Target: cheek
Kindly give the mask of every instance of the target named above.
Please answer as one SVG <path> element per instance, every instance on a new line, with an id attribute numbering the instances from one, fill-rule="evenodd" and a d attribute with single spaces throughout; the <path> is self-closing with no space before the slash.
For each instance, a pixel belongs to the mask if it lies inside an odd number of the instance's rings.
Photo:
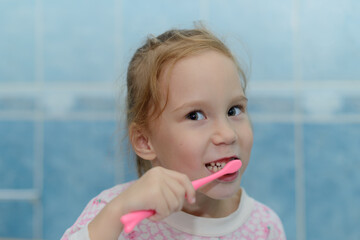
<path id="1" fill-rule="evenodd" d="M 161 166 L 174 170 L 182 172 L 186 169 L 192 166 L 193 161 L 196 157 L 196 147 L 193 142 L 188 139 L 177 131 L 175 135 L 172 131 L 167 131 L 162 134 L 157 134 L 154 143 L 154 148 L 157 156 L 157 160 Z"/>
<path id="2" fill-rule="evenodd" d="M 250 124 L 245 124 L 247 125 L 244 125 L 240 128 L 239 129 L 238 133 L 239 139 L 239 143 L 241 146 L 241 150 L 245 153 L 247 153 L 251 151 L 253 144 L 253 132 L 251 127 Z"/>
<path id="3" fill-rule="evenodd" d="M 173 169 L 186 174 L 189 178 L 193 180 L 199 178 L 198 174 L 199 172 L 200 166 L 202 166 L 202 156 L 200 148 L 194 141 L 186 140 L 187 139 L 179 141 L 168 149 L 172 152 L 172 158 L 171 160 Z"/>
<path id="4" fill-rule="evenodd" d="M 193 153 L 198 147 L 200 145 L 201 141 L 200 137 L 194 131 L 190 131 L 186 129 L 182 128 L 175 128 L 168 132 L 167 133 L 168 136 L 164 136 L 164 139 L 167 138 L 166 143 L 164 140 L 164 144 L 168 147 L 172 148 L 175 151 L 182 155 L 185 154 L 189 153 Z"/>
<path id="5" fill-rule="evenodd" d="M 241 171 L 243 174 L 246 169 L 250 160 L 251 152 L 253 144 L 253 134 L 252 129 L 250 126 L 246 132 L 244 129 L 243 134 L 243 139 L 241 143 L 242 147 L 241 146 L 242 152 L 242 161 L 243 165 L 241 169 Z"/>
<path id="6" fill-rule="evenodd" d="M 250 129 L 248 135 L 248 140 L 246 144 L 248 149 L 250 150 L 248 151 L 251 151 L 253 144 L 253 134 L 252 129 Z"/>
<path id="7" fill-rule="evenodd" d="M 240 170 L 241 175 L 243 175 L 245 171 L 247 168 L 249 161 L 249 159 L 244 160 L 242 162 L 242 166 Z"/>
<path id="8" fill-rule="evenodd" d="M 199 148 L 197 143 L 193 141 L 191 141 L 187 139 L 183 139 L 181 140 L 177 139 L 177 142 L 172 147 L 177 156 L 180 157 L 183 162 L 187 162 L 189 164 L 194 163 L 196 159 L 200 157 L 199 154 Z"/>

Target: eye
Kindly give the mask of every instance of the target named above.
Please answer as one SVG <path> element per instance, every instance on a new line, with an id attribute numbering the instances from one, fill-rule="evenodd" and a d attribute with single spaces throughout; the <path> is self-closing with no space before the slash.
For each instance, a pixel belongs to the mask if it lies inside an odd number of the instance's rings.
<path id="1" fill-rule="evenodd" d="M 190 112 L 189 114 L 187 114 L 186 118 L 190 120 L 196 121 L 205 119 L 205 118 L 204 114 L 200 111 L 194 111 Z"/>
<path id="2" fill-rule="evenodd" d="M 236 116 L 242 113 L 243 112 L 243 108 L 240 106 L 235 106 L 231 107 L 228 111 L 228 116 Z"/>

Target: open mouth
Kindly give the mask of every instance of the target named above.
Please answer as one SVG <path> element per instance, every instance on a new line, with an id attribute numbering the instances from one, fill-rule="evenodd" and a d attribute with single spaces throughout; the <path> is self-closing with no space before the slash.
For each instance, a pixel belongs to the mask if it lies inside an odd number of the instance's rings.
<path id="1" fill-rule="evenodd" d="M 220 170 L 230 161 L 238 159 L 237 157 L 229 157 L 231 158 L 226 158 L 218 160 L 208 163 L 205 164 L 205 166 L 209 171 L 214 173 Z"/>

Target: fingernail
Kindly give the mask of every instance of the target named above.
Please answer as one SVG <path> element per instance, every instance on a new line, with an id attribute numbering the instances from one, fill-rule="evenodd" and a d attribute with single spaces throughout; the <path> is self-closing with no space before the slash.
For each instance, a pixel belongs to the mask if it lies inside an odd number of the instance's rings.
<path id="1" fill-rule="evenodd" d="M 193 197 L 189 199 L 190 203 L 192 204 L 196 202 L 196 201 L 195 197 Z"/>

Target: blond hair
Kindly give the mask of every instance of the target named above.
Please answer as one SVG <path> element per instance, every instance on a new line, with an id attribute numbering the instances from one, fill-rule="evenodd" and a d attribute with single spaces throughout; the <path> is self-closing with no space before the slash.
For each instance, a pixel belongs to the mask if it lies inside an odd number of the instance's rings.
<path id="1" fill-rule="evenodd" d="M 208 30 L 203 27 L 193 29 L 187 30 L 182 30 L 172 29 L 156 37 L 149 37 L 143 46 L 136 51 L 129 64 L 127 74 L 127 125 L 129 129 L 130 123 L 135 123 L 141 127 L 146 128 L 150 118 L 155 118 L 159 116 L 165 107 L 164 105 L 161 110 L 160 99 L 159 78 L 162 72 L 168 64 L 173 65 L 178 61 L 183 58 L 197 54 L 207 50 L 213 50 L 221 53 L 230 58 L 236 65 L 245 91 L 246 85 L 246 78 L 236 59 L 224 43 Z M 145 160 L 136 155 L 137 170 L 139 177 L 152 167 L 150 161 Z"/>

